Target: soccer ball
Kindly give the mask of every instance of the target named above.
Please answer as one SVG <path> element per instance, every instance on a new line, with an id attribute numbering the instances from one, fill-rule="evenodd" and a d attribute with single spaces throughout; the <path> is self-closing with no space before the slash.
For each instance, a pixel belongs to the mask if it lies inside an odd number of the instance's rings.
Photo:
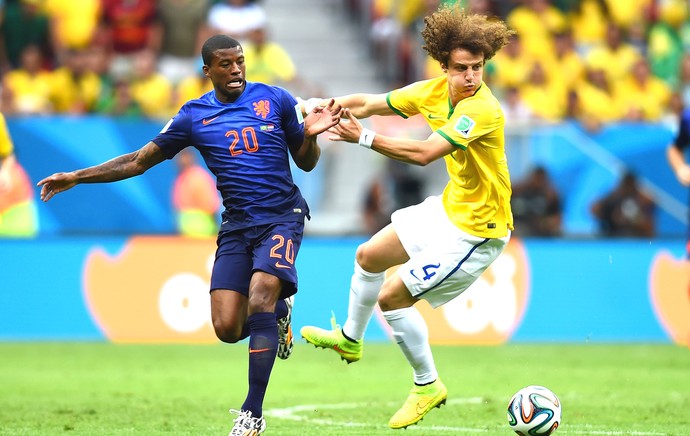
<path id="1" fill-rule="evenodd" d="M 510 426 L 518 435 L 525 436 L 550 435 L 557 429 L 561 421 L 561 403 L 557 396 L 547 388 L 541 386 L 531 385 L 519 390 L 511 399 L 508 406 L 507 413 L 508 421 Z"/>

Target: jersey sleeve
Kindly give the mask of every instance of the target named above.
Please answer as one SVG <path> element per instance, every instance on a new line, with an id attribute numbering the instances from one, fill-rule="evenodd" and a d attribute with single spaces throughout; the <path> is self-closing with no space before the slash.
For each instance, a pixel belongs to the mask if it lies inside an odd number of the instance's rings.
<path id="1" fill-rule="evenodd" d="M 435 131 L 442 136 L 452 144 L 465 150 L 473 140 L 483 136 L 501 126 L 502 122 L 502 114 L 481 100 L 474 100 L 476 101 L 461 102 L 456 108 L 453 114 L 446 124 Z"/>
<path id="2" fill-rule="evenodd" d="M 419 113 L 419 95 L 422 95 L 417 89 L 417 82 L 389 92 L 386 97 L 386 100 L 390 109 L 400 116 L 406 119 Z"/>
<path id="3" fill-rule="evenodd" d="M 192 118 L 189 104 L 185 104 L 173 118 L 169 120 L 157 136 L 151 141 L 159 146 L 167 159 L 171 159 L 180 151 L 191 144 Z"/>
<path id="4" fill-rule="evenodd" d="M 284 89 L 280 88 L 280 106 L 281 120 L 286 139 L 288 146 L 293 147 L 301 145 L 304 140 L 304 127 L 303 120 L 298 115 L 296 107 L 298 103 L 296 99 Z"/>

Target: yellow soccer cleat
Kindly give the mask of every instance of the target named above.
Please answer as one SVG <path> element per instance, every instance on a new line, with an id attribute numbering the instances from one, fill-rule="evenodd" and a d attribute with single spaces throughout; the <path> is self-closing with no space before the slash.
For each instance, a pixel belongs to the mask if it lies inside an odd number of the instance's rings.
<path id="1" fill-rule="evenodd" d="M 389 422 L 389 426 L 394 429 L 405 428 L 422 420 L 426 414 L 435 407 L 439 407 L 447 402 L 447 390 L 442 381 L 438 379 L 431 384 L 423 386 L 414 386 L 402 407 L 393 415 Z"/>
<path id="2" fill-rule="evenodd" d="M 360 360 L 363 353 L 363 340 L 352 342 L 343 336 L 342 330 L 335 320 L 335 315 L 331 317 L 332 330 L 327 330 L 311 326 L 304 326 L 300 331 L 303 338 L 308 342 L 317 347 L 331 349 L 340 355 L 342 360 L 345 360 L 348 364 Z"/>

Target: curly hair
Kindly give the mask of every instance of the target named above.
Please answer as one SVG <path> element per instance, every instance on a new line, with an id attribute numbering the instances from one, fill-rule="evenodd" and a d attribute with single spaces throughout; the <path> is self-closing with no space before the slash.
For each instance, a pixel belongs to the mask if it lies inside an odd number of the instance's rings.
<path id="1" fill-rule="evenodd" d="M 485 61 L 490 59 L 503 47 L 508 43 L 510 38 L 515 32 L 509 29 L 503 21 L 497 20 L 489 20 L 485 15 L 469 14 L 457 6 L 444 6 L 432 14 L 424 18 L 424 28 L 421 33 L 425 43 L 422 47 L 432 58 L 446 65 L 451 51 L 458 48 L 466 50 L 473 54 L 483 54 Z"/>

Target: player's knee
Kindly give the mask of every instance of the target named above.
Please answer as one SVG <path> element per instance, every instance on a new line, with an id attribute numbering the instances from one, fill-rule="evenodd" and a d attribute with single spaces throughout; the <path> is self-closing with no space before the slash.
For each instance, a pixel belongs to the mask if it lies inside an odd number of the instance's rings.
<path id="1" fill-rule="evenodd" d="M 385 282 L 379 294 L 377 301 L 381 310 L 384 311 L 394 310 L 413 306 L 418 299 L 412 296 L 406 288 L 402 289 L 391 286 L 387 286 L 386 286 Z"/>
<path id="2" fill-rule="evenodd" d="M 364 271 L 372 273 L 378 273 L 379 266 L 378 266 L 376 257 L 373 254 L 373 252 L 366 243 L 361 245 L 357 248 L 356 255 L 356 260 L 359 265 Z"/>
<path id="3" fill-rule="evenodd" d="M 243 330 L 234 328 L 221 321 L 214 321 L 213 325 L 215 333 L 218 339 L 226 343 L 234 343 L 238 342 L 242 339 L 241 335 L 242 331 Z"/>
<path id="4" fill-rule="evenodd" d="M 396 309 L 396 303 L 397 299 L 396 296 L 390 293 L 384 293 L 382 289 L 382 291 L 378 297 L 378 304 L 380 308 L 383 312 Z"/>

